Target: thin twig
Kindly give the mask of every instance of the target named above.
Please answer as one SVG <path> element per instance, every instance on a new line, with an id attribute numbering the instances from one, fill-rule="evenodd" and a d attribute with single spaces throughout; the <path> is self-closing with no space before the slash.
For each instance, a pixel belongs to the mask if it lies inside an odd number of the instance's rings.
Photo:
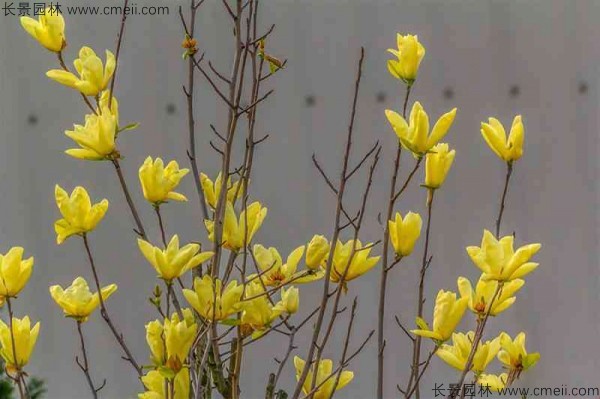
<path id="1" fill-rule="evenodd" d="M 393 171 L 390 183 L 390 192 L 387 206 L 385 226 L 384 226 L 383 249 L 382 265 L 380 277 L 378 320 L 378 358 L 377 381 L 377 399 L 383 399 L 384 388 L 383 385 L 385 340 L 383 332 L 385 315 L 385 301 L 386 293 L 387 275 L 392 266 L 388 266 L 389 246 L 389 229 L 388 222 L 392 217 L 394 206 L 398 196 L 394 194 L 396 189 L 396 184 L 400 167 L 400 163 L 402 151 L 402 145 L 398 142 L 394 164 Z M 403 116 L 406 117 L 406 108 L 411 89 L 410 84 L 406 90 L 404 103 Z M 412 177 L 412 173 L 406 180 L 405 187 Z"/>
<path id="2" fill-rule="evenodd" d="M 135 205 L 129 192 L 129 190 L 123 175 L 120 164 L 118 159 L 113 159 L 112 162 L 115 168 L 121 187 L 126 199 L 128 205 L 137 227 L 136 233 L 144 239 L 147 239 L 146 233 L 143 226 Z"/>
<path id="3" fill-rule="evenodd" d="M 500 230 L 501 223 L 505 207 L 505 203 L 510 179 L 513 169 L 513 162 L 507 162 L 507 170 L 506 174 L 504 187 L 501 199 L 500 205 L 499 212 L 496 222 L 496 237 L 499 238 Z"/>
<path id="4" fill-rule="evenodd" d="M 115 54 L 115 66 L 110 86 L 109 98 L 108 103 L 109 111 L 111 108 L 114 89 L 119 61 L 120 52 L 122 44 L 124 32 L 125 24 L 127 18 L 127 14 L 125 11 L 128 5 L 128 0 L 124 0 L 122 17 L 119 31 L 117 40 L 117 44 Z"/>
<path id="5" fill-rule="evenodd" d="M 123 335 L 118 331 L 109 315 L 108 311 L 105 305 L 104 300 L 101 294 L 101 286 L 93 257 L 91 251 L 87 235 L 84 232 L 83 237 L 83 241 L 93 275 L 99 299 L 100 305 L 101 315 L 109 327 L 115 338 L 121 347 L 126 356 L 123 358 L 133 366 L 140 378 L 141 378 L 143 374 L 142 369 L 133 357 L 132 353 L 126 344 Z"/>
<path id="6" fill-rule="evenodd" d="M 15 337 L 13 324 L 13 320 L 14 316 L 12 308 L 12 301 L 10 297 L 6 297 L 6 300 L 8 312 L 10 333 L 12 350 L 14 365 L 16 368 L 16 377 L 9 376 L 15 383 L 18 387 L 19 393 L 21 399 L 29 399 L 29 395 L 26 391 L 26 385 L 22 377 L 22 371 L 19 366 L 18 357 L 16 349 Z M 8 370 L 5 374 L 9 375 Z"/>
<path id="7" fill-rule="evenodd" d="M 93 397 L 96 399 L 98 397 L 97 393 L 103 388 L 106 383 L 106 379 L 104 382 L 99 388 L 96 388 L 93 382 L 90 374 L 90 370 L 88 357 L 83 334 L 81 326 L 82 322 L 78 320 L 76 322 L 78 334 L 80 338 L 81 349 L 83 361 L 83 364 L 81 364 L 78 357 L 75 358 L 78 365 L 84 374 Z"/>
<path id="8" fill-rule="evenodd" d="M 341 218 L 343 197 L 345 190 L 346 180 L 343 178 L 347 175 L 349 159 L 351 151 L 353 131 L 356 112 L 358 94 L 362 75 L 362 68 L 364 57 L 364 48 L 361 48 L 361 53 L 358 65 L 357 75 L 354 87 L 354 95 L 344 155 L 337 197 L 337 203 L 333 236 L 331 241 L 332 243 L 328 259 L 326 264 L 322 296 L 320 308 L 307 355 L 305 361 L 305 365 L 299 377 L 293 394 L 291 399 L 298 399 L 302 391 L 312 363 L 314 354 L 323 322 L 329 296 L 329 285 L 335 247 L 340 232 L 339 228 Z"/>

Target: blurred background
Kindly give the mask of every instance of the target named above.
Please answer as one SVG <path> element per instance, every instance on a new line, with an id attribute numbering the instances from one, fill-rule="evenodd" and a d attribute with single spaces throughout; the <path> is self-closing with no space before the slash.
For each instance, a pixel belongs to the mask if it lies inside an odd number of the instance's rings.
<path id="1" fill-rule="evenodd" d="M 583 0 L 471 1 L 264 0 L 259 14 L 262 28 L 277 24 L 268 44 L 270 53 L 288 61 L 285 69 L 267 83 L 277 91 L 260 109 L 257 135 L 271 134 L 256 154 L 252 194 L 269 208 L 269 215 L 254 241 L 279 248 L 284 256 L 317 233 L 331 234 L 335 200 L 309 159 L 314 152 L 330 175 L 338 175 L 360 45 L 366 48 L 364 79 L 359 100 L 353 159 L 357 159 L 378 139 L 383 145 L 383 159 L 377 172 L 361 239 L 374 242 L 383 235 L 376 216 L 385 206 L 396 139 L 384 116 L 384 108 L 400 110 L 404 90 L 386 71 L 387 49 L 395 46 L 396 32 L 415 32 L 427 50 L 410 102 L 420 99 L 432 119 L 456 106 L 459 115 L 446 139 L 458 152 L 446 184 L 436 196 L 430 250 L 434 257 L 427 279 L 426 319 L 431 319 L 433 298 L 440 288 L 456 290 L 456 278 L 461 275 L 474 280 L 479 275 L 463 248 L 480 243 L 483 228 L 493 229 L 506 167 L 489 151 L 479 132 L 479 123 L 493 115 L 509 126 L 515 114 L 523 114 L 526 131 L 525 155 L 515 166 L 502 231 L 516 234 L 516 245 L 541 241 L 540 266 L 529 278 L 514 307 L 489 323 L 490 335 L 502 328 L 512 335 L 526 331 L 528 350 L 541 352 L 542 361 L 519 382 L 527 387 L 596 387 L 600 370 L 599 262 L 599 185 L 599 118 L 600 2 Z M 75 399 L 89 396 L 85 381 L 74 361 L 79 346 L 73 322 L 66 320 L 47 292 L 50 284 L 68 285 L 76 275 L 92 278 L 81 244 L 73 239 L 57 247 L 52 225 L 58 214 L 53 195 L 56 182 L 68 190 L 83 184 L 95 199 L 109 198 L 110 212 L 90 238 L 103 283 L 116 282 L 120 288 L 108 301 L 109 310 L 138 359 L 148 359 L 143 326 L 156 315 L 147 298 L 155 284 L 155 273 L 138 252 L 131 218 L 111 164 L 76 161 L 62 153 L 73 144 L 62 132 L 81 122 L 86 111 L 77 93 L 44 77 L 47 70 L 58 66 L 55 56 L 38 46 L 21 28 L 17 16 L 0 16 L 0 253 L 18 244 L 36 259 L 33 277 L 15 305 L 17 316 L 27 314 L 42 323 L 41 335 L 28 371 L 46 380 L 49 399 Z M 151 238 L 158 243 L 159 234 L 151 206 L 144 202 L 136 173 L 147 154 L 188 164 L 185 100 L 182 90 L 187 68 L 181 57 L 182 29 L 177 11 L 180 1 L 138 0 L 137 5 L 169 6 L 169 15 L 152 16 L 134 15 L 128 19 L 116 86 L 122 123 L 141 122 L 139 130 L 123 133 L 119 141 L 125 175 Z M 413 323 L 421 244 L 391 275 L 386 326 L 386 397 L 397 397 L 396 384 L 406 384 L 411 344 L 392 320 L 395 314 L 408 326 Z M 141 389 L 98 313 L 85 326 L 95 380 L 107 379 L 102 398 L 132 398 Z M 207 0 L 198 12 L 197 35 L 200 50 L 220 69 L 228 72 L 231 61 L 231 27 L 221 1 Z M 90 45 L 100 54 L 114 47 L 120 16 L 66 15 L 68 45 L 64 54 L 69 65 L 81 45 Z M 206 82 L 198 77 L 195 108 L 200 169 L 214 177 L 219 167 L 219 157 L 209 146 L 211 124 L 224 126 L 225 110 Z M 266 380 L 288 343 L 284 336 L 271 335 L 245 352 L 243 398 L 263 398 Z M 192 180 L 188 175 L 179 190 L 191 198 L 188 204 L 171 203 L 162 208 L 169 234 L 179 233 L 183 240 L 207 242 Z M 357 345 L 376 325 L 378 269 L 351 283 L 346 304 L 358 294 L 359 314 L 353 342 Z M 350 366 L 357 377 L 339 396 L 354 399 L 375 397 L 376 337 Z M 436 358 L 422 385 L 423 397 L 434 397 L 433 385 L 455 383 L 456 373 Z M 425 213 L 425 191 L 419 187 L 421 173 L 396 210 Z M 315 307 L 321 284 L 301 287 L 301 305 L 305 312 Z M 326 355 L 338 359 L 345 329 L 345 316 Z M 281 380 L 284 388 L 294 387 L 294 370 L 290 361 Z M 355 206 L 366 176 L 359 176 L 350 191 Z M 62 0 L 61 5 L 114 5 L 112 1 L 78 2 Z M 305 355 L 309 329 L 303 330 L 299 353 Z M 404 178 L 413 161 L 405 155 L 401 173 Z M 464 328 L 474 328 L 471 315 L 465 317 Z"/>

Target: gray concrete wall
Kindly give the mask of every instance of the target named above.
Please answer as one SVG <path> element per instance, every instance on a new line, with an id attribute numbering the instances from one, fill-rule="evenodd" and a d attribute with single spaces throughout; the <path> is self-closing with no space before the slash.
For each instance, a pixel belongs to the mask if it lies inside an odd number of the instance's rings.
<path id="1" fill-rule="evenodd" d="M 261 111 L 258 131 L 272 136 L 257 152 L 253 194 L 269 207 L 269 215 L 256 240 L 287 252 L 317 233 L 330 233 L 335 202 L 309 160 L 315 151 L 328 171 L 338 168 L 347 121 L 358 50 L 362 44 L 368 48 L 357 122 L 356 149 L 366 150 L 376 139 L 384 144 L 383 158 L 368 208 L 364 240 L 376 240 L 381 233 L 375 217 L 384 207 L 395 138 L 383 114 L 384 108 L 400 108 L 402 89 L 386 72 L 386 49 L 394 45 L 396 31 L 417 32 L 428 50 L 413 95 L 435 116 L 457 105 L 459 112 L 448 140 L 457 150 L 456 162 L 435 206 L 431 249 L 434 259 L 426 292 L 431 299 L 440 288 L 454 289 L 459 274 L 475 279 L 478 273 L 463 248 L 479 242 L 483 228 L 493 228 L 504 170 L 479 136 L 479 122 L 493 114 L 508 124 L 515 113 L 523 113 L 526 129 L 526 153 L 516 166 L 503 230 L 517 233 L 517 242 L 543 242 L 539 269 L 531 275 L 514 308 L 490 323 L 490 330 L 527 331 L 529 347 L 542 353 L 542 362 L 522 379 L 525 386 L 598 386 L 599 360 L 598 169 L 598 81 L 600 2 L 579 0 L 483 1 L 341 1 L 326 0 L 286 1 L 264 0 L 261 21 L 278 25 L 269 46 L 275 54 L 288 58 L 288 67 L 272 81 L 278 92 Z M 106 197 L 112 202 L 107 216 L 91 239 L 104 282 L 117 282 L 120 288 L 108 304 L 138 358 L 146 358 L 143 324 L 155 316 L 146 299 L 155 283 L 154 274 L 137 251 L 129 214 L 110 164 L 81 163 L 61 153 L 72 144 L 62 131 L 81 120 L 85 110 L 74 93 L 43 76 L 56 62 L 21 30 L 17 17 L 0 17 L 0 251 L 22 244 L 37 259 L 33 278 L 16 303 L 16 312 L 42 321 L 41 336 L 29 370 L 47 380 L 49 399 L 74 399 L 88 396 L 86 384 L 73 360 L 78 344 L 72 323 L 64 319 L 48 294 L 48 285 L 69 283 L 76 274 L 91 277 L 83 250 L 76 239 L 56 247 L 52 225 L 58 214 L 53 200 L 53 184 L 86 186 L 95 198 Z M 152 238 L 159 239 L 151 208 L 143 205 L 136 170 L 148 154 L 186 163 L 185 101 L 181 91 L 185 68 L 181 58 L 181 29 L 175 3 L 157 0 L 150 5 L 171 5 L 171 15 L 158 17 L 133 16 L 128 22 L 116 93 L 121 103 L 121 120 L 142 122 L 139 130 L 123 134 L 119 145 L 126 157 L 122 164 Z M 412 256 L 393 272 L 388 307 L 387 397 L 395 397 L 394 384 L 405 380 L 410 349 L 407 340 L 392 322 L 392 313 L 411 323 L 419 256 Z M 84 327 L 91 346 L 95 378 L 108 378 L 103 398 L 132 398 L 138 387 L 108 330 L 97 315 Z M 221 69 L 230 64 L 229 30 L 220 1 L 207 1 L 198 14 L 199 45 Z M 67 59 L 72 59 L 81 44 L 90 44 L 96 49 L 113 48 L 119 17 L 67 16 Z M 210 123 L 223 126 L 225 112 L 204 81 L 198 85 L 196 108 L 201 170 L 215 174 L 219 160 L 208 145 Z M 243 384 L 245 399 L 261 398 L 267 375 L 276 366 L 272 358 L 286 342 L 275 335 L 247 351 Z M 378 272 L 374 271 L 353 283 L 347 301 L 358 293 L 360 306 L 356 341 L 376 324 Z M 168 230 L 188 240 L 206 240 L 195 201 L 186 205 L 174 204 L 164 207 Z M 341 398 L 374 398 L 376 353 L 374 340 L 352 365 L 357 377 Z M 425 382 L 424 397 L 433 397 L 432 384 L 453 382 L 456 373 L 436 360 Z M 424 212 L 424 192 L 415 188 L 401 201 L 398 209 Z M 302 308 L 311 310 L 321 286 L 303 287 Z M 181 190 L 195 200 L 192 179 L 186 178 Z M 285 368 L 283 384 L 293 386 L 293 367 Z M 338 348 L 342 339 L 340 330 L 333 338 Z M 314 107 L 307 106 L 306 97 L 315 98 Z M 430 315 L 432 300 L 425 304 Z"/>

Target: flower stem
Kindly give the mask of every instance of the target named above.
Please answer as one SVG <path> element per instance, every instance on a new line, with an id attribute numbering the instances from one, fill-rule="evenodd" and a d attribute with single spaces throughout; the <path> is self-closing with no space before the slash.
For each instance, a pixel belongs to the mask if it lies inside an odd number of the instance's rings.
<path id="1" fill-rule="evenodd" d="M 76 361 L 78 365 L 84 373 L 94 399 L 98 397 L 97 393 L 104 385 L 104 384 L 99 388 L 95 387 L 90 374 L 89 369 L 89 365 L 86 347 L 84 338 L 81 326 L 82 322 L 77 320 L 77 329 L 80 339 L 81 349 L 83 361 L 83 364 L 80 363 L 78 357 L 76 357 Z"/>
<path id="2" fill-rule="evenodd" d="M 24 378 L 22 378 L 22 374 L 19 365 L 16 348 L 14 332 L 13 327 L 13 313 L 11 299 L 10 297 L 6 297 L 6 301 L 7 305 L 9 320 L 9 325 L 11 337 L 11 340 L 14 364 L 16 368 L 16 376 L 11 378 L 15 383 L 18 387 L 19 393 L 21 399 L 28 399 L 28 396 L 24 387 Z M 8 370 L 7 373 L 8 376 Z"/>
<path id="3" fill-rule="evenodd" d="M 513 166 L 512 162 L 507 162 L 507 169 L 504 187 L 503 192 L 501 199 L 498 217 L 496 221 L 496 237 L 499 237 L 501 223 L 505 207 L 505 203 L 510 179 L 513 170 Z"/>

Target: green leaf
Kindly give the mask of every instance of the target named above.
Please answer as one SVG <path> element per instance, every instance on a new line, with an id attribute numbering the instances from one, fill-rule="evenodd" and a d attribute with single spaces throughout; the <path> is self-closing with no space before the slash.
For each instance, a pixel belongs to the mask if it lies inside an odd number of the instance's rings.
<path id="1" fill-rule="evenodd" d="M 119 132 L 122 132 L 137 129 L 140 125 L 140 123 L 138 122 L 133 122 L 135 123 L 131 123 L 120 129 L 119 128 Z"/>
<path id="2" fill-rule="evenodd" d="M 230 319 L 225 319 L 219 322 L 221 323 L 221 324 L 229 326 L 235 326 L 240 325 L 240 321 L 241 320 L 232 318 Z"/>

